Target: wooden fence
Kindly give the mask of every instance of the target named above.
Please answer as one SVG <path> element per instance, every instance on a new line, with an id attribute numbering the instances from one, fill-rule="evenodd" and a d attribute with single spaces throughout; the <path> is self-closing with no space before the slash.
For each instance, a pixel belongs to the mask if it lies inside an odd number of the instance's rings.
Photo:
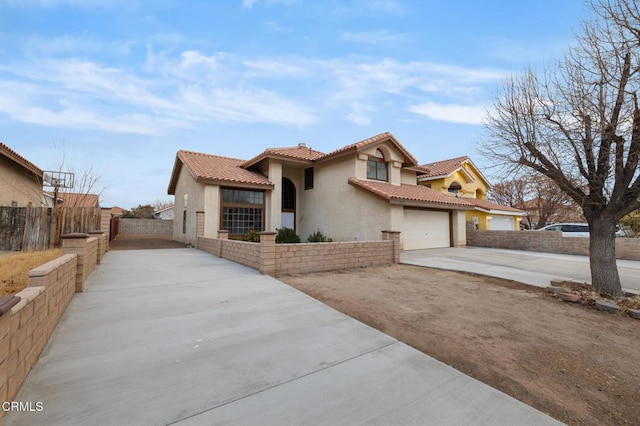
<path id="1" fill-rule="evenodd" d="M 60 236 L 65 233 L 94 231 L 100 229 L 101 210 L 97 208 L 69 207 L 56 208 L 36 207 L 0 207 L 0 250 L 11 250 L 18 251 L 39 250 L 60 245 Z"/>

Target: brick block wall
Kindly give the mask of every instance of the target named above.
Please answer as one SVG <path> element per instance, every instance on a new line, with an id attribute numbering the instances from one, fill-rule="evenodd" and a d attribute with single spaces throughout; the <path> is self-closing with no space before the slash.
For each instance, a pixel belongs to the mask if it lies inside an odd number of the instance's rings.
<path id="1" fill-rule="evenodd" d="M 173 220 L 148 219 L 119 218 L 119 225 L 118 234 L 166 234 L 173 235 Z"/>
<path id="2" fill-rule="evenodd" d="M 0 400 L 5 401 L 13 401 L 28 373 L 34 365 L 75 292 L 77 254 L 66 254 L 58 258 L 29 271 L 28 287 L 15 295 L 21 298 L 20 302 L 11 308 L 10 312 L 0 316 Z"/>
<path id="3" fill-rule="evenodd" d="M 203 237 L 197 237 L 197 248 L 204 251 L 215 255 L 221 258 L 221 246 L 222 244 L 220 239 L 216 239 Z"/>
<path id="4" fill-rule="evenodd" d="M 472 246 L 542 252 L 589 256 L 589 238 L 581 237 L 563 237 L 560 231 L 483 231 L 475 230 L 472 222 L 467 222 L 467 245 Z M 640 260 L 640 238 L 616 238 L 616 255 L 617 259 Z"/>
<path id="5" fill-rule="evenodd" d="M 221 240 L 221 257 L 257 270 L 260 270 L 259 244 L 257 243 L 229 240 Z"/>
<path id="6" fill-rule="evenodd" d="M 276 259 L 275 276 L 281 275 L 315 272 L 381 265 L 394 263 L 393 248 L 393 241 L 360 241 L 356 242 L 311 243 L 295 244 L 276 244 Z"/>
<path id="7" fill-rule="evenodd" d="M 224 234 L 218 239 L 198 237 L 198 248 L 212 254 L 244 265 L 270 275 L 281 275 L 336 270 L 399 263 L 399 232 L 388 231 L 384 234 L 386 239 L 381 241 L 365 241 L 343 242 L 287 244 L 275 244 L 275 233 L 261 233 L 261 243 L 256 243 L 228 240 Z"/>
<path id="8" fill-rule="evenodd" d="M 89 238 L 88 234 L 74 234 L 73 238 L 67 238 L 63 235 L 62 249 L 64 254 L 74 253 L 77 254 L 76 287 L 76 292 L 82 292 L 84 288 L 84 284 L 87 278 L 96 266 L 98 257 L 98 239 L 95 237 Z"/>

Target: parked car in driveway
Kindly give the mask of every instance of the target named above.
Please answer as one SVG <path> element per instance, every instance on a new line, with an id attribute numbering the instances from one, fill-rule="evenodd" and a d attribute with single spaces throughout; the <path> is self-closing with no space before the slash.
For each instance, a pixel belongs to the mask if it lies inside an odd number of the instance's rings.
<path id="1" fill-rule="evenodd" d="M 557 223 L 555 224 L 551 224 L 539 229 L 539 231 L 561 231 L 565 237 L 590 237 L 589 226 L 587 223 Z M 630 227 L 626 226 L 616 226 L 615 236 L 621 238 L 628 237 L 632 237 L 634 234 Z"/>
<path id="2" fill-rule="evenodd" d="M 561 231 L 563 236 L 570 237 L 590 237 L 589 229 L 589 225 L 586 223 L 555 223 L 557 224 L 548 225 L 544 227 L 539 229 L 539 231 Z"/>

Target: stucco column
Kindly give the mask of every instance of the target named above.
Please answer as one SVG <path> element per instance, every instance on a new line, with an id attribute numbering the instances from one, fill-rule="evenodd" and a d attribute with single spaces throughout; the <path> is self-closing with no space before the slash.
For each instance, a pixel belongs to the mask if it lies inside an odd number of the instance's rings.
<path id="1" fill-rule="evenodd" d="M 276 232 L 260 232 L 260 239 L 259 257 L 260 267 L 260 272 L 269 275 L 275 275 L 276 265 L 276 261 L 275 257 L 276 251 L 276 244 L 275 242 Z"/>
<path id="2" fill-rule="evenodd" d="M 382 239 L 386 241 L 390 239 L 393 243 L 393 260 L 392 258 L 393 263 L 400 263 L 400 231 L 382 230 Z"/>
<path id="3" fill-rule="evenodd" d="M 466 212 L 463 210 L 453 210 L 452 218 L 453 240 L 453 247 L 464 247 L 467 245 L 466 234 Z"/>
<path id="4" fill-rule="evenodd" d="M 76 282 L 75 284 L 76 292 L 83 292 L 85 279 L 87 274 L 87 249 L 89 234 L 85 233 L 72 233 L 70 234 L 65 234 L 61 236 L 62 242 L 62 249 L 64 254 L 77 254 L 77 259 Z"/>

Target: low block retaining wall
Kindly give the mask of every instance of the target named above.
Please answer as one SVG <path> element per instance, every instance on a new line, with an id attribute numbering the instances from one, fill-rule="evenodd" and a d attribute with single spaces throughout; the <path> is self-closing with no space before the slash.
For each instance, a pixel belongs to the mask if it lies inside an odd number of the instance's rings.
<path id="1" fill-rule="evenodd" d="M 476 230 L 472 222 L 467 222 L 467 245 L 472 246 L 543 252 L 589 256 L 589 237 L 563 237 L 561 231 L 484 231 Z M 616 255 L 617 259 L 640 260 L 640 238 L 616 238 Z"/>
<path id="2" fill-rule="evenodd" d="M 202 237 L 198 237 L 198 248 L 214 255 L 233 261 L 274 276 L 301 273 L 315 272 L 399 263 L 400 246 L 399 241 L 399 232 L 383 231 L 383 241 L 365 241 L 343 242 L 287 244 L 275 244 L 275 233 L 269 232 L 261 233 L 261 243 L 256 243 L 227 240 L 228 232 L 220 231 L 217 239 Z"/>
<path id="3" fill-rule="evenodd" d="M 70 234 L 63 237 L 63 255 L 55 259 L 29 271 L 27 287 L 0 305 L 0 401 L 13 401 L 29 372 L 36 362 L 76 291 L 81 291 L 84 287 L 84 281 L 79 284 L 78 279 L 85 280 L 98 262 L 100 240 L 109 237 L 101 236 L 90 238 L 88 234 Z M 0 425 L 5 412 L 0 409 Z"/>
<path id="4" fill-rule="evenodd" d="M 201 250 L 246 266 L 259 270 L 259 244 L 255 243 L 222 239 L 215 239 L 202 237 L 198 237 L 198 248 Z"/>
<path id="5" fill-rule="evenodd" d="M 173 234 L 173 220 L 151 219 L 119 218 L 118 233 L 120 234 Z"/>

